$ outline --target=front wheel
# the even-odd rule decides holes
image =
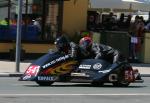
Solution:
[[[36,81],[36,83],[40,86],[49,86],[53,84],[55,82],[51,82],[41,81]]]

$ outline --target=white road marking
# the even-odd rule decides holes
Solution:
[[[0,96],[150,96],[150,93],[134,93],[132,94],[0,94]]]

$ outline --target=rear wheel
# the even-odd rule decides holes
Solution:
[[[113,86],[118,87],[125,87],[129,86],[130,83],[125,81],[120,81],[122,82],[115,82],[114,81]]]
[[[91,82],[92,86],[97,86],[95,87],[102,86],[105,84],[102,82],[92,82],[92,84]]]
[[[126,87],[130,85],[132,77],[132,67],[129,65],[124,65],[119,71],[118,69],[117,76],[117,80],[114,82],[112,82],[113,86],[120,87]]]
[[[55,82],[51,82],[41,81],[36,81],[37,84],[41,86],[49,86],[53,84]]]

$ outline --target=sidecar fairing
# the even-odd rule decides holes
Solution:
[[[79,82],[90,82],[95,85],[99,84],[108,83],[113,83],[113,85],[118,86],[127,86],[131,83],[138,82],[143,82],[143,80],[142,80],[139,73],[136,73],[134,71],[130,65],[130,64],[126,62],[110,64],[109,62],[102,60],[91,59],[87,59],[82,61],[77,70],[80,72],[72,73],[71,74],[74,78],[73,77],[72,81]],[[139,77],[141,78],[137,78],[138,77]],[[138,76],[136,75],[138,74]]]
[[[34,62],[28,67],[24,73],[20,78],[19,80],[22,81],[35,81],[39,83],[40,82],[48,82],[59,81],[60,77],[61,76],[66,75],[72,71],[73,67],[77,62],[74,60],[68,55],[63,55],[56,52],[52,52],[48,53],[43,56]]]
[[[138,80],[138,81],[142,81],[141,76],[140,78],[140,73],[134,71],[131,66],[127,62],[117,63],[112,64],[104,60],[98,59],[86,59],[81,61],[79,65],[77,61],[73,59],[70,55],[66,55],[60,54],[56,52],[51,52],[43,56],[34,62],[30,65],[22,76],[21,76],[19,80],[24,81],[34,81],[40,85],[50,85],[54,82],[75,82],[79,83],[79,82],[83,83],[85,82],[94,84],[94,85],[106,83],[113,83],[114,86],[128,86],[129,84],[134,82]]]

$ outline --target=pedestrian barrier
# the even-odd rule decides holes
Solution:
[[[23,33],[24,37],[25,40],[34,41],[38,40],[38,28],[36,26],[30,25],[28,27],[27,25],[27,30],[24,34]]]
[[[0,39],[3,40],[7,39],[7,35],[9,30],[8,31],[8,26],[2,25],[0,25]]]
[[[34,41],[38,40],[38,28],[36,26],[30,25],[24,26],[26,25],[22,25],[22,27],[21,32],[22,30],[21,35],[22,40],[25,40]],[[0,40],[16,40],[17,32],[17,26],[15,25],[10,25],[9,27],[7,26],[0,25]]]

